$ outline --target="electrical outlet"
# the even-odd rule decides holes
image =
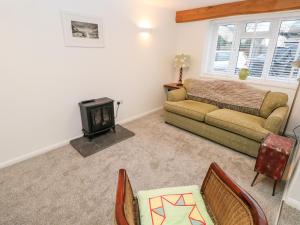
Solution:
[[[123,104],[123,100],[118,100],[116,101],[118,105]]]

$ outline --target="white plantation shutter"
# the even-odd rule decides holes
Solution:
[[[250,76],[257,77],[261,77],[263,71],[267,53],[269,43],[269,39],[263,38],[244,38],[240,40],[240,43],[238,57],[237,64],[236,68],[235,73],[238,74],[241,68],[248,68],[250,71]]]
[[[229,70],[230,58],[231,60],[233,46],[233,42],[235,27],[234,25],[222,25],[218,27],[218,33],[216,51],[213,67],[214,71],[220,71],[225,72]]]
[[[276,47],[274,53],[269,73],[269,76],[275,78],[297,78],[300,70],[292,68],[291,63],[299,58],[300,28],[300,20],[290,20],[288,21],[282,21],[279,33]]]

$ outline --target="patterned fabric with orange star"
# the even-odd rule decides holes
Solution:
[[[142,225],[208,225],[212,225],[213,223],[207,212],[205,205],[199,190],[198,186],[188,186],[182,187],[160,189],[145,191],[138,192],[138,198],[140,210],[141,222]]]

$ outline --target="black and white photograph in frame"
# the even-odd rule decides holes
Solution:
[[[92,47],[99,48],[104,47],[104,37],[102,20],[100,18],[80,15],[67,12],[61,12],[64,35],[65,46],[72,47]]]

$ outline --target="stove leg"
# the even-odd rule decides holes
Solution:
[[[252,180],[251,186],[253,187],[256,180],[259,174],[257,171],[256,177],[255,175],[253,182]]]
[[[276,187],[277,183],[277,180],[275,180],[274,183],[272,195],[273,197],[275,194]]]

